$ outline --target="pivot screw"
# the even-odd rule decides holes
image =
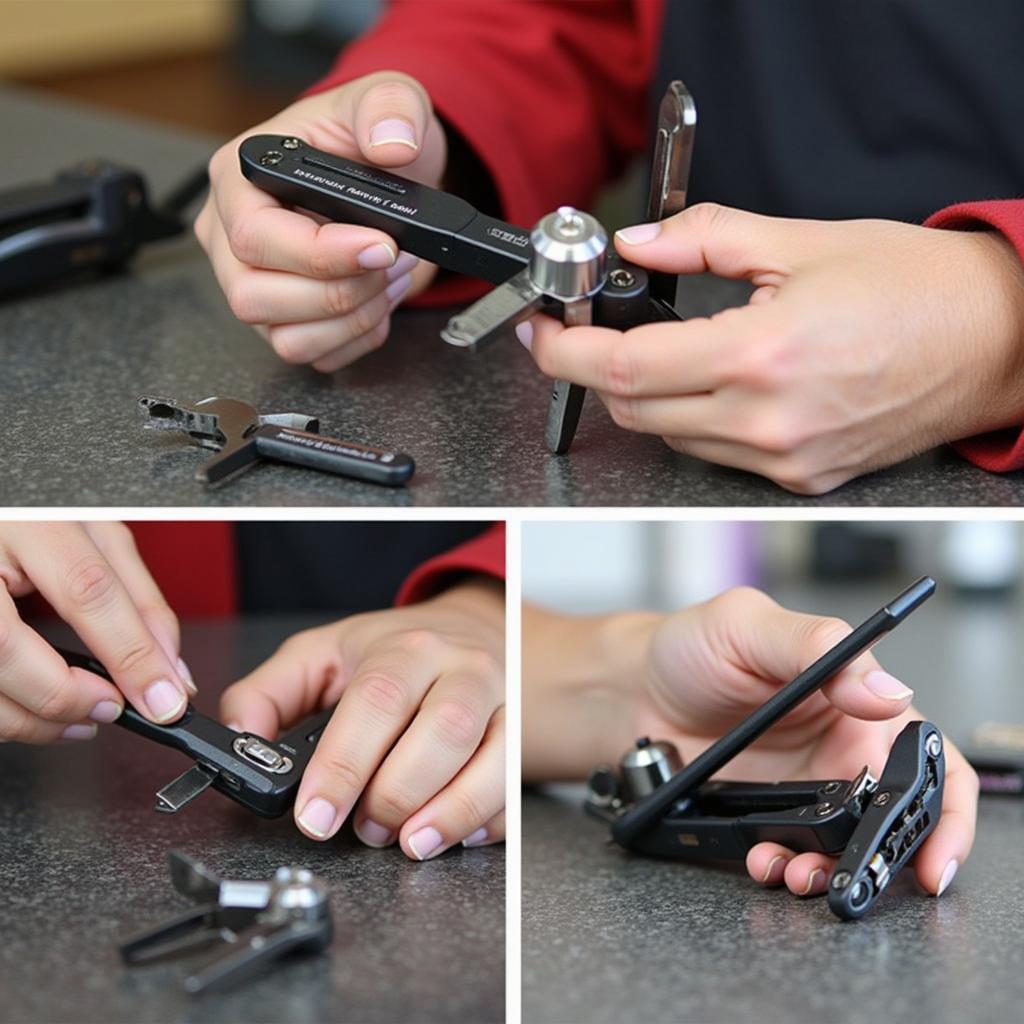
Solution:
[[[612,285],[616,287],[625,288],[630,287],[635,284],[636,279],[634,274],[627,270],[620,268],[615,268],[609,275],[609,280]]]
[[[875,795],[872,802],[875,806],[882,807],[886,806],[890,802],[891,796],[890,792],[884,791]]]
[[[571,239],[579,237],[583,233],[584,223],[577,210],[571,206],[561,206],[556,210],[558,219],[555,226],[562,238]]]
[[[831,887],[836,890],[842,889],[849,885],[852,879],[851,873],[844,870],[836,873],[833,877],[831,883]]]
[[[831,802],[825,801],[816,806],[815,812],[816,816],[824,816],[830,813],[834,810],[834,806]]]
[[[837,781],[832,781],[823,786],[821,790],[822,794],[830,795],[839,791],[842,786],[842,783]]]
[[[301,144],[300,139],[293,137],[289,137],[282,139],[281,144],[282,148],[289,150],[296,150],[300,148]]]
[[[942,742],[938,733],[931,733],[926,740],[925,747],[927,753],[933,758],[937,758],[942,751]]]
[[[275,165],[283,159],[283,154],[277,151],[267,151],[260,159],[260,165],[269,166]]]

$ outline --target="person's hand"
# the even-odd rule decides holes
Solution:
[[[316,148],[353,159],[400,170],[402,175],[437,188],[446,163],[446,138],[424,88],[410,76],[385,70],[300,100],[221,147],[209,161],[210,194],[195,223],[195,234],[207,253],[234,315],[255,327],[285,362],[312,365],[319,371],[332,373],[382,345],[388,333],[391,313],[402,298],[425,288],[437,269],[401,251],[386,233],[368,228],[331,222],[285,206],[246,180],[239,169],[238,144],[253,133],[298,136]]]
[[[129,529],[120,523],[9,522],[0,524],[0,739],[42,744],[59,739],[88,739],[96,735],[96,723],[114,722],[122,712],[125,698],[152,722],[173,722],[184,712],[189,694],[197,692],[189,671],[179,654],[179,624],[138,554]],[[68,666],[49,644],[20,618],[14,599],[38,591],[111,674],[116,686],[92,673]]]
[[[787,611],[759,591],[740,587],[663,620],[649,633],[644,678],[635,716],[635,733],[675,741],[687,763],[851,631],[848,625],[840,620]],[[882,670],[871,654],[862,655],[817,693],[780,721],[722,772],[720,778],[769,781],[853,777],[867,764],[877,778],[897,735],[908,722],[923,718],[911,705],[912,690]],[[921,885],[930,893],[941,894],[972,848],[978,791],[977,777],[960,752],[948,739],[945,743],[946,772],[941,819],[914,859],[914,870]],[[759,843],[748,852],[746,866],[752,878],[763,885],[785,884],[796,895],[814,895],[824,891],[835,859],[819,853],[796,854],[777,843]]]
[[[644,267],[679,274],[705,272],[748,281],[756,288],[748,305],[680,323],[655,323],[624,332],[594,327],[565,328],[550,318],[537,317],[516,329],[544,373],[596,389],[614,421],[625,429],[662,436],[672,448],[719,464],[754,471],[795,492],[820,494],[872,469],[888,465],[944,442],[1020,423],[1024,415],[1024,272],[1014,248],[997,233],[948,231],[877,220],[835,222],[777,219],[703,203],[658,224],[637,225],[615,234],[617,252]]]
[[[417,605],[363,614],[290,637],[268,661],[223,693],[220,717],[231,726],[271,738],[319,708],[339,702],[305,772],[295,803],[295,823],[308,837],[323,841],[333,836],[351,814],[356,835],[369,846],[384,847],[398,840],[406,856],[426,861],[459,842],[471,847],[502,841],[505,829],[504,604],[502,588],[492,580],[472,579]]]

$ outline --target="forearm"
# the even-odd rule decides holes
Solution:
[[[643,674],[650,635],[663,617],[649,612],[629,612],[589,618],[561,615],[523,602],[523,779],[530,782],[582,779],[596,763],[613,762],[635,738],[636,696]]]

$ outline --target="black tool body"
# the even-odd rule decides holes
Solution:
[[[840,857],[829,883],[829,905],[836,915],[849,920],[864,915],[892,878],[910,860],[939,821],[944,777],[944,749],[940,731],[928,722],[912,722],[897,736],[880,779],[876,781],[866,766],[855,779],[764,783],[710,781],[711,776],[913,611],[935,591],[934,581],[925,576],[862,624],[685,768],[672,744],[641,739],[624,755],[618,771],[605,765],[591,773],[586,811],[610,825],[613,839],[629,849],[643,854],[695,861],[743,860],[752,846],[770,840],[798,852],[819,852]]]
[[[139,735],[188,755],[196,764],[159,792],[157,810],[174,813],[209,786],[262,817],[277,817],[287,812],[293,804],[300,780],[334,708],[324,710],[295,729],[273,741],[248,733],[238,733],[196,710],[190,703],[181,718],[167,726],[151,722],[127,703],[116,724]],[[58,648],[58,652],[70,666],[84,669],[109,680],[110,676],[100,663],[87,655]]]
[[[0,193],[0,295],[51,283],[86,270],[111,270],[125,265],[144,244],[181,234],[187,227],[179,212],[202,190],[206,181],[205,172],[193,176],[157,209],[150,204],[145,183],[139,172],[104,160],[85,161],[59,174],[54,181],[18,187]]]

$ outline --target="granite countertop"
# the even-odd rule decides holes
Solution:
[[[855,1024],[908,1020],[955,1024],[965,1020],[996,1024],[1019,1017],[1024,988],[1020,922],[1024,907],[1019,881],[1024,872],[1024,800],[982,797],[975,849],[942,899],[927,898],[905,870],[862,922],[841,923],[821,899],[799,900],[784,891],[760,889],[738,868],[696,866],[631,856],[607,841],[607,829],[581,811],[582,786],[528,792],[523,799],[523,1015],[532,1024],[671,1020],[696,1024],[735,1024],[750,1020]],[[878,647],[881,663],[917,690],[916,706],[960,744],[982,720],[1024,721],[1019,672],[1024,646],[1019,625],[1024,608],[1019,601],[1006,607],[954,599],[942,593]],[[855,616],[871,603],[851,598],[847,607],[829,590],[830,600],[793,593],[778,596],[788,602]]]
[[[264,1022],[491,1022],[504,1020],[505,920],[504,847],[457,850],[425,864],[410,863],[398,849],[373,850],[360,844],[346,827],[335,841],[319,845],[300,835],[289,817],[261,820],[211,790],[174,817],[153,812],[154,792],[188,766],[185,757],[114,726],[105,726],[94,742],[53,747],[0,746],[0,767],[6,788],[0,804],[0,862],[4,867],[0,909],[0,1022]],[[267,971],[265,976],[227,992],[188,997],[181,984],[194,957],[128,969],[119,962],[116,942],[189,906],[170,886],[165,856],[172,847],[198,859],[225,878],[267,878],[282,864],[304,865],[328,880],[336,937],[325,955],[294,958]],[[312,624],[307,618],[275,617],[185,623],[184,652],[201,686],[199,709],[215,714],[219,689],[267,656],[286,635]]]
[[[615,427],[596,400],[589,399],[571,455],[553,458],[544,450],[543,431],[549,386],[517,344],[497,345],[476,357],[443,344],[437,334],[448,312],[406,312],[396,315],[391,339],[382,350],[330,378],[282,363],[250,329],[233,318],[196,241],[190,236],[148,248],[128,273],[0,302],[4,371],[0,378],[0,423],[5,437],[0,470],[0,505],[333,505],[458,506],[607,505],[611,506],[916,505],[1008,505],[1024,499],[1024,474],[990,476],[942,449],[814,499],[798,497],[752,475],[708,465],[672,452],[657,438],[629,434]],[[192,402],[215,393],[249,400],[262,409],[296,411],[319,416],[325,434],[408,450],[416,458],[419,470],[408,488],[391,490],[286,466],[262,466],[221,490],[208,491],[191,477],[203,454],[175,437],[143,433],[135,417],[134,400],[147,391]],[[0,118],[20,157],[0,164],[0,188],[42,179],[83,157],[96,154],[141,168],[157,197],[208,156],[219,140],[7,88],[0,90]],[[690,281],[680,308],[703,314],[736,299],[732,286],[716,280]]]

